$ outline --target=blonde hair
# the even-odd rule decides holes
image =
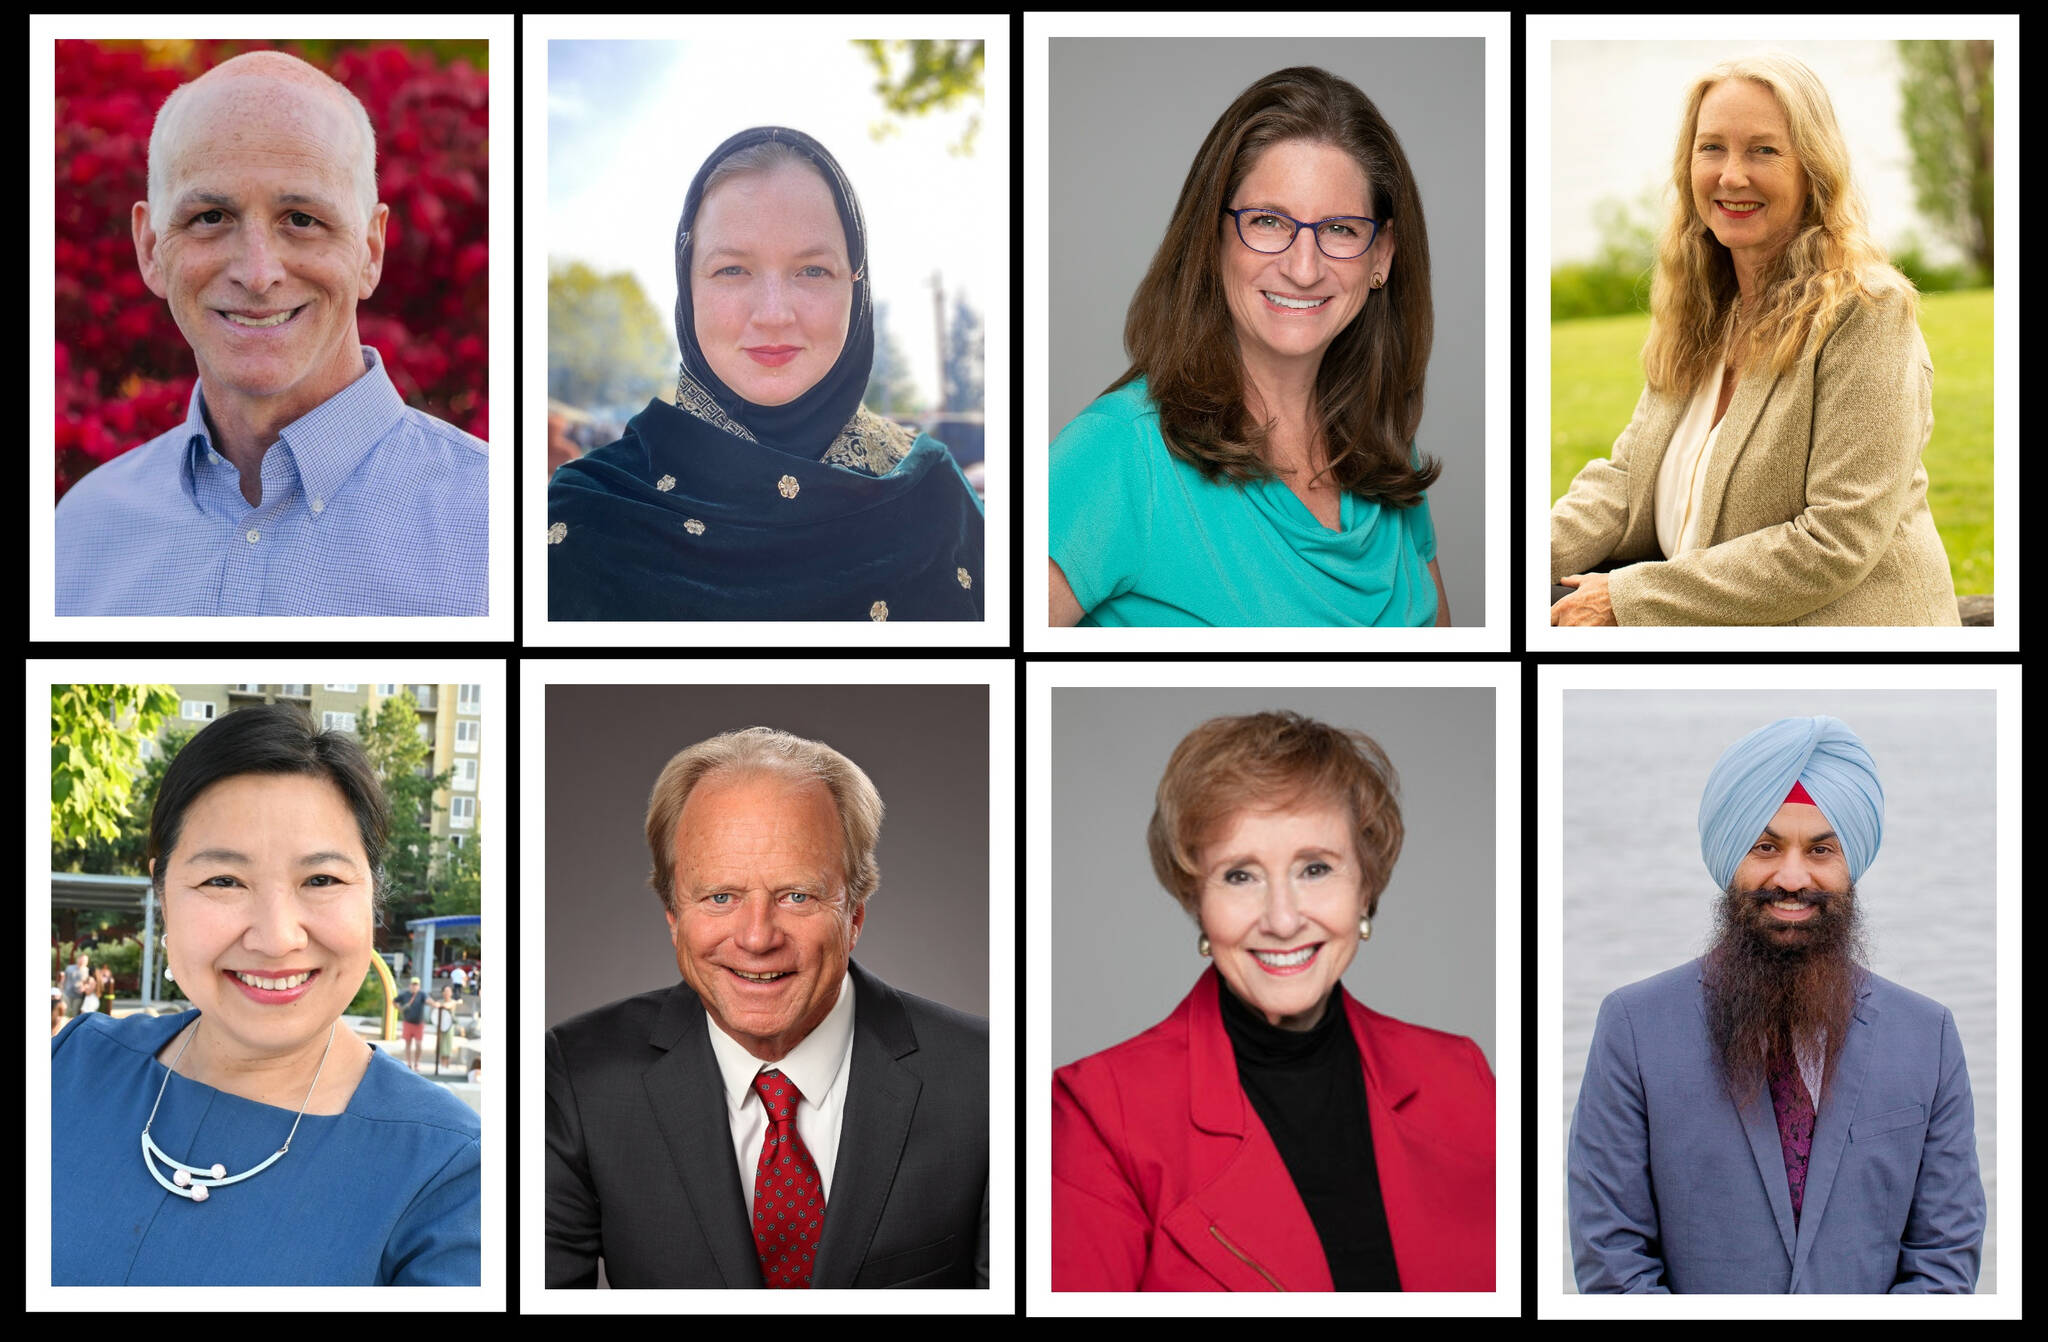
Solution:
[[[674,913],[675,838],[681,812],[693,788],[713,774],[775,773],[823,782],[832,796],[843,833],[842,866],[850,909],[862,907],[879,883],[879,870],[875,855],[885,807],[870,779],[855,763],[828,745],[765,727],[752,727],[722,734],[686,748],[670,759],[650,794],[645,833],[653,861],[650,883],[668,912]]]
[[[1772,92],[1787,119],[1792,157],[1807,175],[1807,197],[1795,235],[1759,273],[1747,371],[1765,368],[1779,375],[1829,332],[1857,299],[1898,291],[1917,307],[1913,286],[1889,264],[1883,248],[1870,236],[1867,207],[1851,176],[1846,143],[1826,89],[1809,66],[1788,55],[1770,54],[1722,62],[1697,77],[1688,93],[1671,165],[1676,197],[1660,237],[1651,298],[1652,325],[1641,356],[1646,380],[1653,391],[1687,394],[1716,366],[1727,339],[1738,288],[1731,255],[1700,219],[1693,203],[1691,162],[1700,106],[1709,90],[1725,79],[1746,79]]]
[[[1321,801],[1344,804],[1351,813],[1368,915],[1374,915],[1405,838],[1395,770],[1380,746],[1362,731],[1338,728],[1288,710],[1212,719],[1195,728],[1175,749],[1159,784],[1147,836],[1152,865],[1160,882],[1191,915],[1197,914],[1201,845],[1214,840],[1233,815],[1248,809],[1289,808]]]

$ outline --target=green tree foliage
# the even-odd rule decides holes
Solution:
[[[155,755],[144,763],[142,774],[135,779],[129,802],[130,815],[112,840],[94,834],[77,846],[52,842],[51,870],[108,875],[147,875],[146,858],[148,822],[166,767],[195,732],[172,727],[159,742]]]
[[[967,304],[963,296],[957,294],[947,336],[947,353],[944,370],[943,408],[951,410],[979,410],[983,408],[985,334],[981,315]]]
[[[874,123],[870,128],[871,137],[879,142],[900,128],[900,119],[953,108],[972,99],[977,108],[969,116],[961,138],[948,149],[956,155],[972,155],[981,120],[978,106],[983,94],[984,44],[979,40],[855,40],[854,45],[864,53],[877,72],[875,92],[892,119]]]
[[[1556,321],[1579,317],[1648,312],[1651,276],[1655,263],[1657,224],[1662,212],[1661,190],[1648,190],[1631,203],[1608,197],[1594,207],[1602,244],[1594,261],[1557,266],[1551,273],[1551,320]]]
[[[1988,284],[1993,272],[1993,44],[1989,41],[1903,41],[1898,44],[1901,67],[1901,124],[1913,161],[1916,204],[1921,213],[1972,259]]]
[[[433,903],[433,915],[481,914],[480,869],[480,840],[473,839],[460,848],[452,848],[445,853],[437,870],[437,881]]]
[[[551,398],[579,408],[630,413],[669,388],[678,359],[672,330],[630,273],[601,274],[581,262],[551,264],[548,291],[548,393]]]
[[[917,397],[916,386],[910,375],[908,361],[888,322],[889,304],[878,301],[875,306],[876,348],[869,382],[863,396],[864,403],[875,413],[885,416],[911,415],[915,412]]]
[[[82,847],[91,839],[112,845],[133,818],[131,800],[140,764],[138,743],[143,736],[154,736],[165,718],[179,710],[178,692],[169,685],[54,685],[51,690],[51,833],[53,849]]]
[[[383,699],[359,737],[381,781],[391,809],[391,843],[385,864],[389,902],[385,927],[400,930],[391,939],[395,944],[407,919],[430,915],[434,896],[434,842],[431,830],[434,791],[447,786],[452,770],[435,775],[426,774],[433,747],[420,735],[416,702],[408,691]]]

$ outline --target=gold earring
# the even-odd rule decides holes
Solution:
[[[1198,944],[1198,954],[1203,957],[1210,957],[1212,953],[1211,944],[1205,933],[1199,937]]]
[[[1361,914],[1359,926],[1359,938],[1362,942],[1370,940],[1371,930],[1369,916]]]
[[[1376,273],[1373,277],[1371,283],[1371,287],[1376,290],[1382,288],[1384,284],[1384,276]]]

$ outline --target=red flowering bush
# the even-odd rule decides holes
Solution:
[[[377,133],[378,197],[390,207],[382,278],[373,297],[356,309],[361,340],[377,349],[405,402],[480,437],[487,436],[488,258],[488,86],[482,42],[360,46],[337,43],[112,43],[62,40],[56,44],[56,496],[98,465],[176,426],[185,413],[196,374],[193,358],[165,303],[147,290],[138,268],[130,225],[132,203],[147,198],[147,145],[158,107],[175,88],[241,51],[269,47],[302,56],[344,84],[363,104]]]

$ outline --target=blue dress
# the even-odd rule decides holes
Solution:
[[[465,1103],[379,1051],[341,1115],[305,1115],[287,1155],[251,1179],[216,1190],[201,1204],[163,1190],[145,1168],[139,1137],[167,1070],[153,1055],[195,1016],[196,1011],[165,1017],[83,1015],[61,1031],[52,1043],[52,1285],[480,1285],[480,1118]],[[220,1163],[237,1173],[264,1161],[283,1143],[296,1111],[253,1103],[172,1073],[150,1136],[166,1154],[189,1165]]]

